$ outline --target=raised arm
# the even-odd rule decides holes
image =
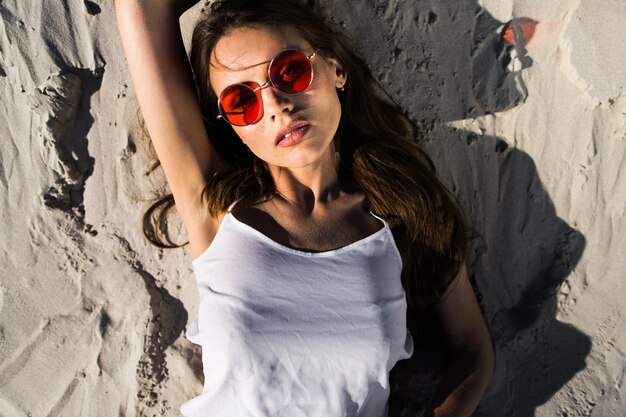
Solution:
[[[471,285],[469,279],[465,265],[463,265],[459,273],[436,307],[437,315],[448,343],[449,351],[447,369],[441,381],[429,408],[424,417],[469,417],[477,406],[492,375],[494,363],[494,356],[490,338]]]
[[[218,165],[219,158],[208,138],[196,94],[191,71],[184,48],[180,31],[179,16],[198,0],[116,0],[115,4],[119,30],[134,87],[147,128],[175,200],[177,209],[187,230],[191,247],[192,257],[199,255],[210,243],[217,227],[217,219],[211,219],[202,208],[200,198],[202,189]]]

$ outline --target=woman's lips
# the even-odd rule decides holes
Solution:
[[[308,122],[301,121],[290,123],[279,131],[276,141],[276,145],[280,147],[287,147],[292,146],[302,141],[302,140],[310,128],[310,124]]]

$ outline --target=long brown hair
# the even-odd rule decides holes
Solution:
[[[435,303],[456,275],[465,257],[467,238],[462,213],[452,196],[436,177],[433,163],[417,144],[418,132],[416,125],[395,105],[381,95],[383,91],[362,59],[355,54],[343,34],[329,26],[316,7],[294,0],[218,0],[205,11],[195,27],[190,58],[209,138],[226,164],[224,168],[211,178],[203,192],[203,199],[210,214],[214,216],[224,211],[235,201],[250,205],[272,196],[276,187],[263,162],[247,149],[229,125],[217,119],[217,97],[209,82],[210,56],[219,39],[234,29],[245,26],[264,27],[292,27],[322,55],[340,61],[348,75],[345,91],[339,94],[343,112],[335,140],[340,159],[339,178],[365,194],[374,212],[388,220],[403,260],[402,281],[410,308],[422,309]],[[165,242],[159,233],[163,216],[157,216],[155,228],[153,222],[153,214],[171,208],[173,201],[170,195],[154,204],[144,216],[144,232],[150,241],[162,247],[175,246]]]

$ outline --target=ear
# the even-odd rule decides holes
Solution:
[[[329,58],[329,62],[334,69],[335,77],[335,87],[339,89],[343,88],[347,81],[347,72],[344,67],[342,63],[338,60],[334,58]]]

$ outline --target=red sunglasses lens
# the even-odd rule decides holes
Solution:
[[[269,71],[269,76],[272,83],[277,89],[287,94],[295,94],[303,92],[311,84],[313,73],[311,64],[307,55],[299,51],[293,50],[283,51],[273,59]]]
[[[261,116],[262,107],[261,98],[253,89],[260,87],[257,83],[248,83],[251,85],[237,84],[233,84],[224,89],[220,95],[220,113],[230,124],[237,126],[244,126],[255,123]]]

